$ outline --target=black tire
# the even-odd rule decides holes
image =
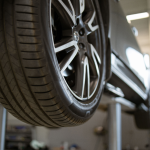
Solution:
[[[52,1],[46,0],[0,0],[0,102],[9,112],[17,118],[26,123],[38,126],[53,127],[75,126],[83,123],[90,119],[98,106],[102,94],[105,77],[105,61],[106,39],[104,31],[104,27],[101,16],[99,5],[97,0],[93,0],[98,16],[97,19],[99,24],[100,30],[101,47],[99,47],[101,55],[100,75],[100,80],[96,91],[92,98],[86,101],[80,101],[72,95],[65,82],[63,77],[60,72],[56,55],[54,51],[52,36],[52,32],[49,27],[49,3]]]

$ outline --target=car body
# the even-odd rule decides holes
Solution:
[[[119,1],[115,0],[109,0],[109,20],[108,39],[110,40],[111,58],[111,71],[112,75],[109,80],[110,81],[107,82],[116,87],[119,87],[123,92],[126,99],[138,105],[142,103],[148,99],[149,85],[149,75],[148,77],[149,71],[145,64],[144,57],[138,44],[134,34],[133,33],[130,25],[127,21],[126,17],[122,9]]]

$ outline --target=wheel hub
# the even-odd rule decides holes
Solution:
[[[88,30],[85,23],[84,23],[82,19],[82,15],[78,16],[77,20],[78,24],[74,27],[73,28],[74,37],[75,41],[77,41],[78,42],[79,50],[83,49],[87,51],[86,47],[85,49],[85,44],[86,46],[88,42],[88,38],[87,37],[90,32],[89,30],[88,32]],[[79,40],[75,40],[78,38],[74,36],[79,36],[78,39]]]

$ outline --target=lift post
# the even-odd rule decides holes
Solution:
[[[122,149],[121,132],[121,104],[119,103],[111,103],[113,104],[109,104],[108,109],[108,118],[109,122],[108,120],[109,124],[108,126],[109,134],[109,150],[120,150]]]
[[[100,104],[99,109],[106,110],[108,110],[108,150],[121,150],[122,148],[122,131],[121,116],[122,110],[123,112],[130,111],[134,111],[136,107],[135,104],[134,104],[131,102],[122,97],[118,97],[110,96],[104,94],[102,97],[101,103]]]
[[[6,125],[7,112],[5,108],[4,109],[2,105],[0,105],[0,150],[4,150],[5,148],[5,139]]]

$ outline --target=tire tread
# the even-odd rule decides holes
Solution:
[[[1,1],[0,4],[0,52],[1,50],[0,57],[0,101],[3,106],[13,115],[24,122],[38,126],[53,127],[70,126],[79,125],[84,121],[77,119],[73,118],[67,111],[62,103],[58,98],[57,93],[51,80],[50,72],[48,66],[46,55],[44,48],[42,36],[41,35],[39,14],[40,4],[40,0],[3,0],[3,6]]]

